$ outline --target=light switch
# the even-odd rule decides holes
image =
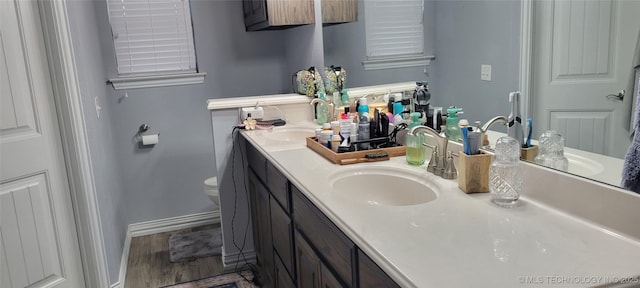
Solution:
[[[492,70],[491,65],[487,65],[483,64],[481,66],[481,80],[486,81],[491,81],[491,73],[492,75],[491,68]]]

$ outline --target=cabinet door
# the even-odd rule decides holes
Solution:
[[[350,286],[353,286],[354,280],[352,276],[353,258],[355,258],[355,245],[317,208],[295,186],[291,185],[291,193],[293,205],[293,216],[296,230],[300,232],[318,252],[322,260],[334,271],[336,276]]]
[[[358,7],[357,0],[322,0],[321,4],[322,8],[322,19],[323,23],[327,24],[332,23],[338,23],[353,22],[357,21],[357,17]]]
[[[297,282],[297,287],[312,288],[320,288],[320,268],[319,270],[320,260],[313,250],[302,236],[296,231],[295,233],[295,254],[296,260]]]
[[[273,197],[270,200],[271,224],[271,229],[273,245],[274,250],[276,251],[282,261],[282,263],[286,269],[291,275],[295,275],[295,271],[293,269],[293,255],[292,222],[289,217]]]
[[[269,25],[274,26],[279,26],[298,25],[315,23],[315,13],[314,0],[266,0]]]
[[[358,261],[359,287],[365,288],[374,287],[384,288],[389,287],[400,287],[377,265],[368,256],[358,249]]]
[[[275,267],[275,271],[274,274],[276,283],[275,283],[274,287],[279,288],[293,288],[296,286],[295,285],[286,269],[285,268],[277,254],[274,254]]]
[[[263,283],[272,283],[274,267],[273,258],[272,238],[270,215],[270,201],[268,192],[266,188],[258,179],[254,172],[249,169],[248,184],[252,212],[251,216],[254,235],[254,247],[257,259],[262,271]]]
[[[245,27],[249,27],[259,23],[267,21],[267,12],[265,2],[265,0],[243,0],[243,7],[245,23]]]
[[[321,263],[321,287],[324,288],[338,288],[347,287],[343,285],[342,285],[336,277],[325,265]]]

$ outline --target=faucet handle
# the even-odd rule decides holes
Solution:
[[[442,178],[447,179],[456,179],[457,175],[457,170],[456,170],[453,158],[453,153],[452,151],[448,151],[446,160],[445,165],[445,169]]]
[[[436,148],[434,145],[430,145],[426,143],[423,143],[423,145],[427,147],[432,148],[432,152],[430,160],[427,167],[427,171],[433,173],[435,173],[436,169],[438,165],[438,153]]]

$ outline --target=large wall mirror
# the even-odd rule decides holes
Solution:
[[[571,173],[619,187],[624,155],[630,144],[629,132],[630,113],[634,96],[627,92],[622,101],[617,98],[620,90],[629,91],[632,69],[631,61],[634,55],[640,29],[640,1],[616,0],[570,0],[540,1],[518,0],[482,0],[466,1],[424,0],[423,20],[424,56],[436,56],[428,65],[372,70],[365,70],[361,62],[367,60],[365,32],[365,5],[378,0],[358,0],[358,22],[323,27],[324,53],[325,65],[337,65],[345,67],[348,76],[347,87],[352,87],[408,81],[427,80],[432,94],[431,105],[444,107],[455,105],[464,109],[464,117],[470,121],[486,121],[495,115],[509,115],[508,93],[520,89],[524,96],[523,106],[526,116],[534,119],[533,139],[537,138],[544,130],[553,129],[563,135]],[[491,81],[481,80],[481,65],[491,65]],[[506,128],[494,126],[493,131],[506,132]]]

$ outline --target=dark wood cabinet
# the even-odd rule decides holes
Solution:
[[[291,277],[289,273],[284,266],[284,265],[277,254],[275,256],[274,254],[275,264],[275,271],[274,273],[275,277],[274,281],[275,279],[274,287],[291,288],[297,287],[296,286]]]
[[[296,26],[315,23],[315,15],[314,0],[243,0],[243,8],[246,31],[253,31],[273,29],[281,29]]]
[[[368,257],[365,253],[358,249],[358,263],[359,287],[376,288],[387,288],[400,287],[377,265]]]
[[[357,21],[358,9],[357,0],[321,0],[322,10],[322,24],[336,24],[340,23],[353,22]]]
[[[273,279],[273,272],[274,268],[273,257],[272,238],[270,210],[270,197],[266,188],[258,179],[257,175],[250,168],[248,178],[248,187],[250,199],[251,214],[254,243],[254,247],[258,264],[261,269],[261,274],[262,282],[267,283],[271,283]]]
[[[285,268],[290,274],[294,275],[293,244],[293,229],[292,222],[289,216],[273,198],[272,198],[270,203],[272,240],[273,248],[280,258]]]
[[[331,267],[335,270],[339,278],[350,286],[353,281],[352,272],[355,245],[294,186],[292,186],[293,215],[296,229],[307,238],[310,244],[317,250],[320,257]]]
[[[246,142],[246,151],[248,165],[247,176],[247,187],[250,198],[251,215],[255,250],[262,282],[267,287],[333,288],[338,287],[398,287],[398,285],[364,253],[325,215],[294,185],[250,143]]]
[[[311,246],[297,230],[295,234],[296,258],[298,266],[296,271],[299,271],[297,283],[298,287],[323,288],[332,288],[347,287],[341,283],[325,264],[321,261],[317,254]]]

